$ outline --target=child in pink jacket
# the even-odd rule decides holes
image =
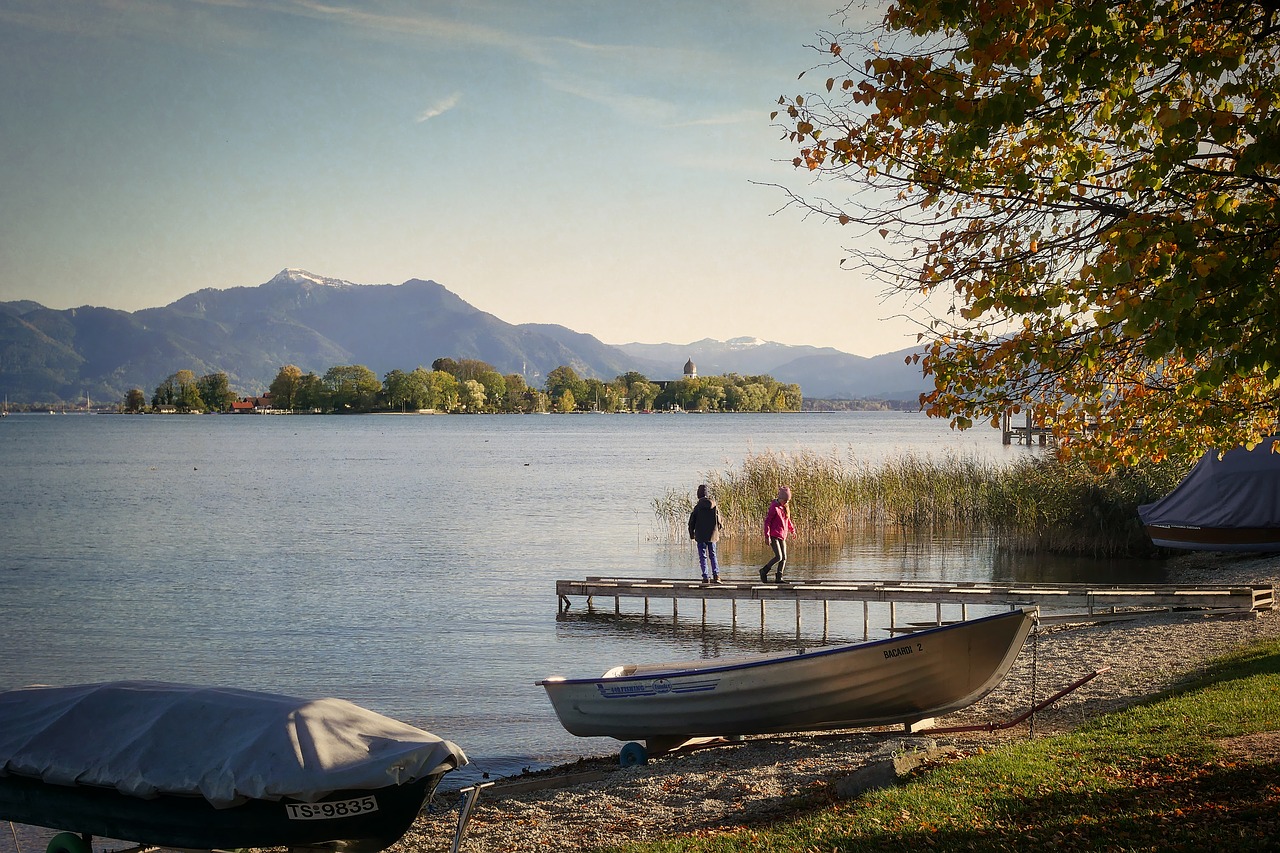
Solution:
[[[789,487],[784,486],[779,489],[777,497],[770,504],[764,520],[764,531],[774,556],[760,571],[760,581],[766,584],[770,568],[776,569],[774,583],[781,583],[786,561],[786,539],[789,534],[795,532],[795,527],[789,515],[788,505],[791,495]]]

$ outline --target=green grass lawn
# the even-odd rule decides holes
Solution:
[[[630,853],[662,851],[1009,851],[1207,851],[1280,850],[1280,708],[1280,641],[1270,641],[1224,658],[1189,685],[1150,702],[1105,717],[1071,733],[1010,744],[921,772],[895,787],[873,792],[854,800],[808,802],[790,818],[768,826],[715,835],[609,848]]]

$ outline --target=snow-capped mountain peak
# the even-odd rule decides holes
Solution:
[[[345,286],[351,283],[333,278],[320,276],[299,268],[286,268],[276,275],[269,283],[291,283],[295,284],[308,283],[324,286]]]

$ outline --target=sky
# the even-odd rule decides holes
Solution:
[[[130,311],[161,306],[199,289],[257,286],[289,267],[365,285],[429,279],[509,323],[557,323],[612,343],[678,343],[745,336],[872,356],[914,345],[917,327],[880,285],[839,264],[852,237],[838,226],[783,208],[782,183],[817,197],[845,190],[812,184],[789,163],[795,153],[770,115],[779,97],[809,91],[798,75],[818,64],[817,33],[837,27],[842,0],[69,0],[0,0],[0,301],[29,299],[58,310],[87,304]]]

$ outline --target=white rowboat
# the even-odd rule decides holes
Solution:
[[[550,677],[536,683],[544,688],[564,728],[580,737],[605,736],[621,740],[658,740],[797,732],[915,722],[971,705],[995,688],[1009,671],[1034,624],[1037,610],[1030,608],[928,629],[887,639],[783,655],[733,660],[714,659],[687,663],[618,666],[597,678]]]

